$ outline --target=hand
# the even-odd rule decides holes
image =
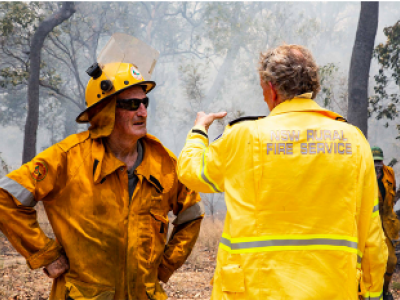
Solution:
[[[65,255],[62,254],[59,258],[54,261],[46,266],[43,270],[44,273],[50,278],[57,278],[69,270],[69,264],[67,259]]]
[[[227,112],[222,112],[206,114],[203,112],[198,112],[197,115],[197,117],[195,121],[195,125],[201,125],[205,127],[205,128],[207,132],[209,127],[213,122],[214,120],[223,118],[224,117],[227,115]]]

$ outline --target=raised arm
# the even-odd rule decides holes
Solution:
[[[193,190],[206,193],[219,193],[224,191],[224,181],[223,177],[224,171],[224,148],[223,137],[210,144],[207,132],[209,127],[215,119],[223,118],[227,113],[212,113],[207,115],[203,112],[199,112],[194,126],[190,131],[187,138],[186,143],[178,159],[178,177],[180,181]]]

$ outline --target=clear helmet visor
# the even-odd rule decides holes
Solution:
[[[159,52],[140,40],[132,36],[122,33],[114,33],[111,37],[107,44],[102,50],[97,59],[99,65],[105,72],[104,68],[107,64],[107,77],[115,77],[115,75],[118,71],[121,63],[128,63],[133,64],[136,68],[135,72],[139,72],[138,76],[143,76],[143,79],[147,81],[151,79],[151,76],[159,56]]]

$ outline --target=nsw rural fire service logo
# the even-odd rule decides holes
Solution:
[[[143,80],[143,78],[139,71],[136,68],[132,66],[131,69],[131,73],[133,77],[137,80]]]
[[[48,171],[46,164],[44,162],[40,162],[38,161],[33,164],[33,170],[31,171],[31,175],[36,181],[40,181],[44,179],[47,175]]]

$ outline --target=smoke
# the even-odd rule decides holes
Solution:
[[[113,11],[107,11],[111,20],[114,12],[118,17],[115,23],[107,23],[98,40],[97,55],[112,33],[119,31],[131,34],[149,43],[161,53],[160,58],[152,77],[157,83],[157,87],[149,94],[150,102],[148,124],[148,131],[157,137],[178,156],[185,142],[186,136],[193,124],[197,110],[203,110],[207,112],[228,111],[228,119],[244,115],[267,115],[269,111],[263,100],[257,72],[257,60],[260,52],[283,43],[295,43],[304,45],[311,50],[320,66],[333,65],[339,70],[332,77],[334,95],[345,94],[345,86],[340,83],[346,80],[359,17],[360,2],[193,2],[187,3],[167,2],[157,5],[153,2],[139,3],[127,3],[117,2],[113,4]],[[371,144],[380,146],[384,150],[386,164],[394,157],[399,158],[399,140],[394,139],[397,135],[396,122],[388,122],[388,129],[382,126],[388,121],[377,121],[372,117],[369,121],[369,140]],[[15,168],[20,165],[22,153],[23,132],[11,124],[0,128],[0,151],[5,162]],[[385,42],[383,28],[392,25],[399,19],[400,3],[394,2],[380,2],[379,26],[375,44]],[[38,151],[51,144],[50,132],[42,126],[38,134]],[[85,13],[88,20],[99,21],[96,15],[91,15],[91,6],[102,5],[95,2],[89,4],[81,3],[80,10]],[[212,125],[210,132],[211,139],[222,133],[226,122]],[[370,94],[373,93],[374,82],[373,77],[379,69],[374,59],[371,67]],[[398,183],[400,179],[400,163],[394,167]],[[79,72],[88,81],[84,72],[89,65],[81,65]],[[90,52],[82,50],[79,54],[90,58]],[[149,8],[152,9],[153,19],[147,19]],[[133,14],[142,14],[134,23]],[[340,113],[338,106],[332,105],[331,109]],[[72,74],[62,73],[61,79]],[[72,90],[78,86],[70,85],[67,87]],[[75,122],[71,119],[65,122]],[[75,17],[79,16],[79,10]]]

